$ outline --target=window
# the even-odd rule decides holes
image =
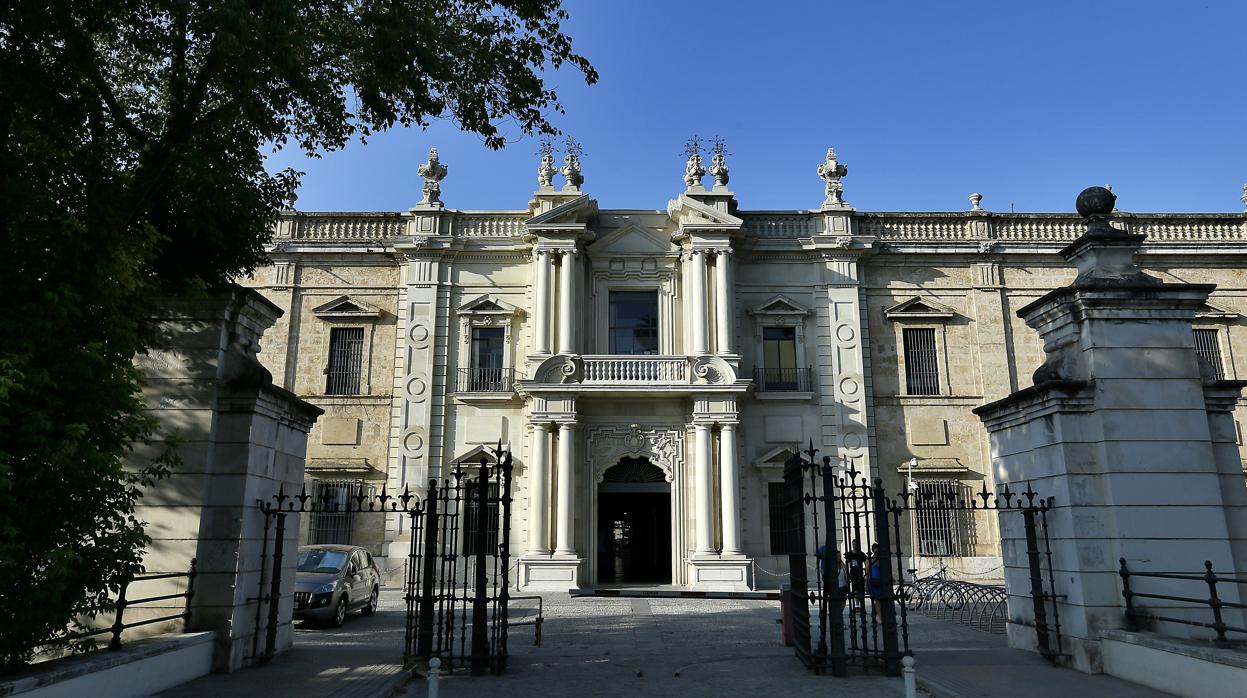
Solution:
[[[609,353],[619,355],[657,355],[659,348],[658,323],[658,295],[656,291],[612,291],[609,295]]]
[[[785,520],[785,486],[783,482],[768,483],[768,504],[770,527],[770,554],[775,555],[788,555],[787,536],[787,530]]]
[[[1205,361],[1212,367],[1214,377],[1218,380],[1224,379],[1224,372],[1218,338],[1218,331],[1214,329],[1194,329],[1195,349],[1199,357]]]
[[[935,328],[904,328],[903,335],[906,381],[906,390],[909,395],[938,395],[940,391]]]
[[[364,328],[330,328],[330,346],[326,390],[326,395],[360,395]]]
[[[763,365],[755,379],[760,391],[793,391],[809,389],[805,370],[798,365],[796,328],[791,326],[763,327]]]
[[[350,544],[352,536],[352,522],[351,499],[356,496],[372,497],[374,489],[360,482],[340,481],[317,481],[314,489],[315,497],[313,504],[318,508],[312,518],[310,544]]]
[[[467,372],[465,383],[460,389],[471,391],[510,391],[510,373],[505,367],[505,329],[501,327],[473,327],[471,339],[471,367]]]
[[[917,504],[914,513],[918,539],[917,555],[927,557],[958,557],[968,555],[973,544],[974,530],[973,512],[950,508],[950,502],[958,500],[969,502],[973,496],[967,485],[955,480],[927,480],[917,482]]]
[[[478,552],[476,547],[477,531],[477,523],[480,509],[479,491],[473,486],[465,490],[464,496],[468,504],[464,509],[466,520],[462,526],[465,535],[463,551],[465,555],[474,555]],[[484,552],[487,556],[497,554],[499,541],[499,492],[497,483],[488,483],[487,504],[487,515],[488,529],[486,533],[486,547]]]

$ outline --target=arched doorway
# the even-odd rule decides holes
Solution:
[[[671,503],[670,486],[661,470],[645,458],[624,458],[606,472],[598,487],[597,556],[598,584],[669,584],[671,580]]]

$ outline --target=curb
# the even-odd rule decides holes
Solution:
[[[919,673],[916,677],[916,683],[918,688],[936,698],[970,698],[964,694],[945,685],[931,679],[925,678]]]

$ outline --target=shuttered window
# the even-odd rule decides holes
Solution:
[[[326,395],[360,395],[362,357],[364,328],[331,328],[329,358],[326,389]]]
[[[938,395],[940,391],[936,346],[935,328],[905,328],[903,332],[906,380],[906,392],[910,395]]]
[[[785,509],[785,485],[781,482],[768,483],[768,504],[770,527],[770,552],[774,555],[783,555],[788,554],[786,536]]]
[[[1197,354],[1213,368],[1215,378],[1219,380],[1224,379],[1224,374],[1222,360],[1218,338],[1218,331],[1214,329],[1194,329],[1195,347]]]

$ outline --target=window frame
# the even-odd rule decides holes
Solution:
[[[368,382],[365,378],[365,356],[369,338],[366,327],[355,325],[337,325],[329,327],[329,337],[325,371],[324,396],[357,396],[367,394]],[[339,385],[335,384],[335,358],[344,352],[346,355],[345,360],[348,364],[346,374],[349,380],[351,371],[350,361],[354,361],[354,386]],[[353,333],[358,331],[358,340],[353,338],[342,340],[343,344],[358,341],[358,347],[353,353],[349,349],[342,349],[335,346],[335,338],[344,337],[347,332]]]
[[[661,289],[654,287],[646,288],[611,288],[607,290],[606,299],[606,349],[608,354],[614,356],[663,356],[662,306]],[[652,328],[654,333],[654,353],[629,353],[625,354],[618,352],[615,343],[615,329],[612,311],[616,294],[630,294],[637,295],[644,294],[653,296],[654,315]],[[633,334],[633,344],[637,343]]]
[[[913,297],[884,310],[884,317],[894,325],[894,345],[897,357],[897,395],[901,397],[926,398],[948,397],[954,394],[948,358],[948,322],[956,316],[952,309],[926,297]],[[908,382],[908,363],[904,336],[907,329],[929,329],[934,331],[935,365],[938,375],[936,392],[928,394],[910,392]]]
[[[767,393],[779,393],[798,396],[813,394],[809,392],[799,392],[801,387],[801,370],[809,371],[807,391],[812,391],[814,383],[813,371],[808,362],[806,349],[805,326],[807,318],[811,313],[807,308],[782,295],[772,297],[749,311],[754,323],[754,367],[765,370],[772,367],[766,364],[766,329],[792,328],[794,336],[795,358],[797,374],[796,379],[797,386],[794,390],[772,391],[760,391],[755,395],[767,395]]]
[[[767,496],[768,550],[770,555],[777,556],[789,556],[787,541],[787,526],[785,513],[785,504],[783,496],[785,487],[784,481],[767,481]],[[778,491],[779,497],[777,501],[775,496]],[[778,514],[778,526],[776,517]]]
[[[1222,341],[1223,334],[1217,326],[1203,326],[1196,324],[1193,328],[1193,347],[1197,355],[1210,363],[1215,371],[1217,380],[1224,380],[1227,376],[1227,367],[1225,347]],[[1210,349],[1215,350],[1215,362],[1211,361],[1201,350],[1200,333],[1205,333],[1205,337],[1211,334],[1212,340]]]
[[[459,306],[456,311],[459,321],[460,337],[458,354],[452,375],[461,375],[457,369],[477,369],[474,337],[475,330],[487,328],[501,329],[503,333],[502,342],[501,374],[509,384],[509,390],[495,391],[455,391],[460,393],[475,394],[479,397],[486,395],[509,396],[514,394],[514,373],[516,350],[515,344],[517,339],[516,326],[524,313],[518,308],[490,294],[475,297]]]
[[[326,377],[318,387],[309,386],[311,394],[327,396],[344,396],[348,397],[373,395],[374,387],[372,379],[373,348],[376,324],[383,314],[380,309],[354,296],[340,295],[312,310],[312,314],[323,323],[322,328],[327,328],[324,338],[323,367],[322,372]],[[339,328],[362,328],[364,337],[361,352],[360,383],[358,392],[353,394],[328,393],[328,379],[333,330]],[[300,381],[296,379],[296,390]]]

